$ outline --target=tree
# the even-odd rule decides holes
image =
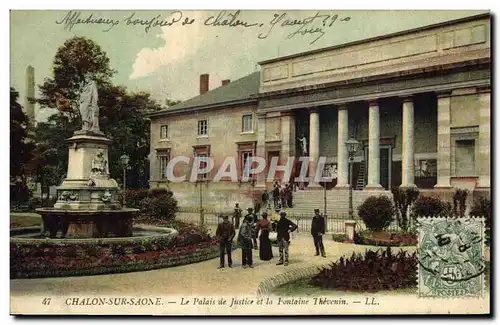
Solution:
[[[17,91],[11,87],[10,90],[10,196],[11,202],[19,203],[28,199],[30,195],[27,185],[26,170],[26,164],[31,158],[33,148],[33,144],[29,141],[28,134],[28,130],[29,122],[28,118],[22,110],[22,106],[17,102],[19,95]]]
[[[122,170],[119,157],[125,153],[130,156],[130,163],[131,170],[128,174],[127,187],[132,188],[145,186],[149,177],[149,166],[147,158],[149,151],[149,137],[150,131],[149,122],[143,115],[163,108],[154,102],[147,92],[129,93],[125,87],[112,85],[110,80],[115,71],[110,68],[108,59],[105,52],[93,41],[82,37],[75,37],[65,42],[57,52],[54,61],[54,77],[45,79],[44,84],[39,87],[41,95],[37,102],[44,107],[58,108],[59,113],[50,117],[48,123],[40,124],[36,131],[37,153],[32,168],[38,176],[38,180],[45,185],[59,185],[66,172],[68,155],[68,148],[64,139],[71,137],[74,131],[78,130],[81,125],[77,102],[79,95],[79,87],[86,73],[91,72],[95,77],[98,87],[100,126],[102,132],[113,141],[109,149],[109,169],[112,178],[121,180]]]
[[[79,89],[86,73],[91,73],[96,81],[99,87],[108,86],[115,72],[110,67],[110,61],[106,54],[96,42],[84,37],[73,37],[65,42],[57,51],[53,63],[53,78],[46,78],[40,87],[40,98],[36,101],[43,107],[56,108],[71,121],[79,116],[77,101],[79,96]]]

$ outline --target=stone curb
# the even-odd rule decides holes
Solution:
[[[326,267],[332,263],[330,262],[321,264],[308,266],[292,268],[284,273],[279,274],[266,279],[259,284],[257,290],[257,295],[260,296],[267,294],[271,292],[276,288],[282,285],[301,279],[305,278],[310,277],[318,273],[324,267]]]

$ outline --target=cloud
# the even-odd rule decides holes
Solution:
[[[174,65],[195,54],[199,49],[200,43],[194,40],[203,39],[206,35],[207,31],[201,27],[201,25],[196,23],[184,26],[180,22],[171,26],[161,27],[162,33],[157,36],[164,39],[165,45],[156,49],[148,48],[141,49],[137,55],[130,78],[132,80],[137,78],[149,76],[160,68]],[[197,21],[201,18],[202,12],[190,12],[188,17],[193,18]]]

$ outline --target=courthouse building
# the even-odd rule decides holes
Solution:
[[[208,75],[200,75],[200,95],[177,105],[151,115],[151,187],[170,187],[183,206],[197,206],[200,193],[197,187],[201,185],[205,202],[227,209],[237,202],[250,205],[251,197],[258,197],[264,188],[273,186],[265,182],[264,173],[247,182],[232,183],[228,180],[216,183],[210,182],[215,172],[206,176],[202,184],[168,182],[164,174],[166,163],[174,156],[210,156],[218,167],[227,156],[236,156],[240,176],[243,172],[243,161],[250,156],[264,157],[268,161],[273,157],[300,156],[303,148],[299,138],[305,138],[312,174],[319,157],[326,156],[328,164],[336,169],[336,179],[327,186],[329,205],[347,209],[348,157],[345,142],[352,136],[361,144],[354,158],[353,175],[356,203],[367,196],[387,191],[394,186],[416,186],[428,194],[448,195],[456,188],[467,188],[477,196],[490,191],[490,96],[491,74],[490,43],[490,15],[479,15],[383,36],[260,62],[260,71],[233,82],[226,81],[218,88],[208,92]],[[301,194],[303,202],[315,202],[321,195],[316,191],[326,185],[310,182]],[[179,164],[175,173],[189,173],[191,166]]]

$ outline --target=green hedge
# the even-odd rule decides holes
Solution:
[[[395,247],[404,246],[414,246],[418,244],[418,239],[415,234],[394,232],[388,232],[389,238],[377,238],[377,232],[367,231],[357,232],[355,235],[355,243],[360,245],[383,246],[391,246]]]

